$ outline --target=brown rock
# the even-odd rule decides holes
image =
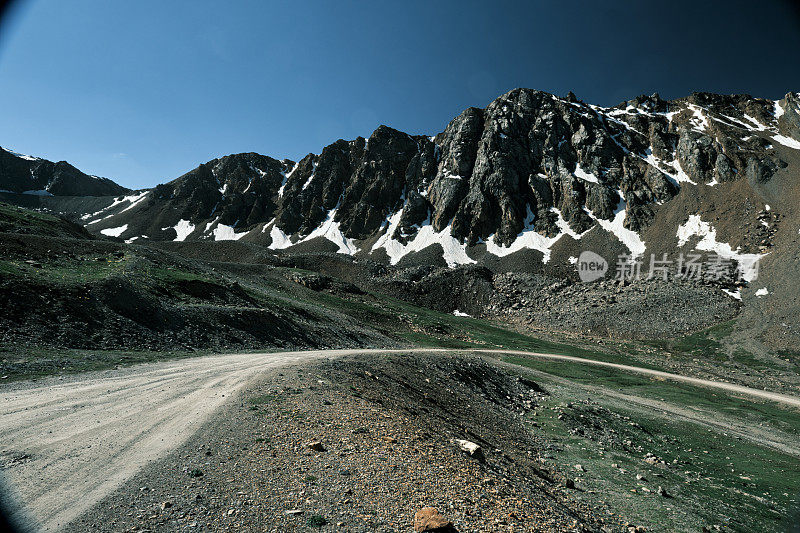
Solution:
[[[453,524],[441,515],[436,508],[430,507],[425,507],[416,513],[414,520],[414,532],[444,532],[453,530]]]

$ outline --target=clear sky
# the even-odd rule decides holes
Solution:
[[[109,177],[128,187],[147,187],[172,179],[206,161],[230,153],[247,151],[297,159],[338,139],[369,135],[380,123],[411,133],[436,134],[466,106],[486,106],[492,99],[515,87],[529,87],[563,95],[571,90],[585,101],[605,106],[655,91],[669,99],[697,91],[750,94],[775,99],[800,88],[800,22],[790,2],[763,0],[757,3],[733,1],[608,2],[536,1],[285,1],[18,0],[0,27],[0,146],[54,160],[67,160],[88,173]]]

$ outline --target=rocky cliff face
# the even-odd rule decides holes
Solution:
[[[468,108],[435,137],[412,136],[382,125],[368,139],[340,140],[296,163],[251,153],[230,155],[204,164],[172,182],[127,198],[85,218],[91,230],[130,239],[143,238],[168,240],[243,239],[282,249],[313,242],[347,254],[366,254],[396,262],[432,246],[449,265],[477,262],[488,256],[505,257],[517,252],[535,252],[547,264],[554,250],[595,231],[631,254],[641,256],[654,240],[644,238],[659,212],[676,224],[692,213],[668,214],[676,197],[741,196],[741,183],[750,191],[764,191],[776,173],[784,173],[800,151],[800,96],[792,92],[779,102],[742,95],[728,96],[700,93],[668,102],[656,95],[635,98],[610,109],[584,103],[571,94],[563,98],[530,89],[517,89],[501,96],[484,109]],[[754,205],[766,201],[753,194]]]
[[[6,193],[51,196],[114,196],[126,193],[130,191],[106,178],[102,178],[85,174],[65,161],[54,163],[44,159],[19,154],[0,148],[0,190]]]

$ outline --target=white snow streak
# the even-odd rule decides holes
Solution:
[[[149,191],[146,191],[137,196],[129,196],[124,198],[131,202],[131,205],[128,206],[120,211],[118,212],[121,213],[126,212],[142,202],[149,193]]]
[[[32,156],[19,153],[8,149],[4,149],[4,150],[13,155],[20,158],[27,160],[34,161],[39,159],[39,158]]]
[[[568,223],[563,217],[560,211],[555,208],[551,208],[551,212],[555,213],[558,217],[556,223],[557,227],[562,231],[554,237],[546,237],[535,230],[532,225],[534,217],[529,205],[524,229],[520,232],[515,240],[508,246],[498,245],[495,241],[495,235],[490,236],[485,242],[487,252],[498,257],[503,257],[524,249],[531,249],[539,251],[543,254],[542,263],[548,263],[551,257],[551,247],[566,234],[577,240],[579,240],[585,233],[579,234],[570,228]]]
[[[338,247],[337,253],[352,255],[356,254],[359,250],[356,246],[354,241],[345,237],[340,229],[340,223],[334,221],[335,215],[339,205],[332,209],[323,223],[308,235],[298,242],[306,242],[317,237],[323,237],[337,245]]]
[[[776,120],[780,118],[784,113],[784,109],[783,108],[780,104],[778,100],[774,101],[774,115]]]
[[[122,212],[126,211],[135,205],[147,195],[151,191],[145,191],[138,194],[135,194],[116,199],[110,204],[97,212],[90,214],[82,215],[81,220],[89,220],[105,213],[117,206],[129,201],[131,205],[126,207]],[[92,221],[87,224],[94,224],[112,216],[114,214],[109,214],[104,217]]]
[[[278,196],[283,197],[285,187],[288,181],[288,180],[298,167],[299,165],[299,160],[294,166],[290,172],[283,174],[284,178],[280,187],[278,191]]]
[[[601,227],[615,235],[619,241],[623,243],[628,249],[633,257],[636,258],[644,254],[646,247],[645,243],[637,233],[624,227],[624,222],[626,215],[626,202],[622,198],[615,209],[614,217],[611,221],[598,218],[591,211],[586,210],[590,217],[594,219]],[[620,197],[624,196],[620,192]]]
[[[402,215],[402,209],[389,218],[385,233],[380,237],[372,247],[371,252],[383,247],[389,257],[392,265],[396,264],[407,254],[420,251],[434,244],[439,244],[443,250],[443,258],[450,267],[463,264],[472,264],[477,262],[466,254],[466,245],[461,243],[450,234],[451,226],[449,225],[440,232],[435,232],[430,222],[430,218],[420,227],[413,240],[403,244],[392,238]]]
[[[727,294],[737,300],[741,301],[742,297],[741,296],[741,291],[738,289],[734,291],[732,291],[725,289],[720,289],[726,294]]]
[[[776,134],[772,136],[773,140],[781,144],[790,148],[796,149],[800,149],[800,141],[780,134]]]
[[[688,104],[688,108],[693,112],[693,117],[689,119],[689,120],[692,125],[694,130],[700,132],[704,132],[708,129],[709,123],[707,117],[703,113],[704,109],[701,107],[694,104]]]
[[[700,215],[690,215],[687,222],[678,227],[677,234],[679,247],[686,245],[689,239],[694,236],[702,237],[695,247],[696,250],[713,252],[721,258],[735,260],[739,265],[744,280],[748,282],[752,281],[758,276],[758,262],[765,254],[754,254],[740,253],[738,248],[734,251],[729,243],[717,242],[716,231],[709,223],[702,221]]]

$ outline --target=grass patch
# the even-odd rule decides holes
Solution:
[[[377,302],[356,301],[325,293],[318,293],[318,297],[325,305],[365,322],[395,337],[421,347],[434,347],[458,349],[483,348],[543,352],[621,363],[630,363],[635,360],[618,351],[597,350],[533,337],[507,329],[483,319],[460,317],[413,305],[403,301],[375,294],[368,295]]]
[[[40,378],[52,375],[68,374],[102,370],[158,361],[177,359],[210,354],[205,351],[196,352],[184,351],[158,351],[84,350],[66,349],[0,347],[0,375],[4,382]]]
[[[265,394],[257,396],[248,399],[248,402],[254,406],[259,406],[282,401],[283,399],[280,395],[276,394]]]
[[[585,365],[570,362],[539,360],[521,357],[503,357],[504,361],[568,379],[575,382],[590,385],[640,397],[658,400],[700,411],[720,412],[750,423],[754,425],[768,424],[791,435],[800,435],[800,411],[783,407],[773,402],[743,399],[715,389],[695,386],[688,384],[639,375],[614,369]]]
[[[734,330],[735,321],[731,320],[674,340],[660,340],[650,341],[648,344],[673,353],[695,358],[703,358],[707,360],[728,361],[728,356],[721,341],[732,334]]]
[[[582,464],[588,472],[579,476],[577,499],[596,504],[601,500],[608,502],[626,519],[658,531],[695,531],[718,524],[726,531],[775,532],[787,530],[787,517],[797,506],[797,488],[800,483],[800,462],[794,457],[692,422],[631,404],[621,406],[619,400],[540,377],[536,379],[552,394],[543,400],[537,416],[530,416],[531,431],[553,443],[556,451],[550,458],[566,472],[574,472],[573,464]],[[761,408],[773,413],[782,409],[754,405],[731,398],[718,397],[713,406],[724,412],[729,401],[734,409]],[[620,416],[607,416],[575,399],[586,396]],[[691,400],[690,392],[699,396],[693,403],[703,405],[706,401],[706,390],[684,391],[682,400]],[[667,466],[648,464],[643,460],[646,452],[666,461]],[[672,496],[664,499],[654,493],[660,485]],[[638,481],[635,474],[643,474],[645,479]],[[572,408],[565,408],[566,402],[574,402]]]
[[[324,526],[329,522],[321,515],[315,514],[310,516],[307,523],[310,527],[319,528]]]
[[[61,284],[72,285],[101,280],[117,275],[121,275],[131,271],[129,263],[123,258],[116,258],[108,257],[98,261],[70,261],[43,263],[41,268],[34,267],[20,260],[0,260],[0,273],[16,277],[27,276],[35,282],[42,284]]]

